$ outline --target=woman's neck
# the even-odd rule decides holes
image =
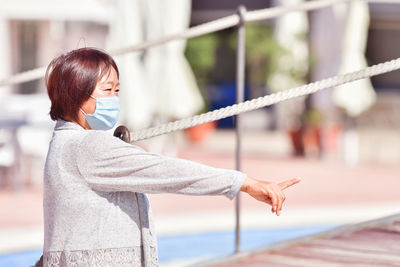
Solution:
[[[91,128],[87,122],[84,116],[81,111],[78,111],[78,114],[77,119],[74,119],[69,116],[65,116],[64,118],[67,122],[68,121],[75,123],[79,125],[86,130],[90,130]]]

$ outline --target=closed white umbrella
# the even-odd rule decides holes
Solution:
[[[305,37],[308,30],[308,21],[306,12],[293,12],[277,18],[275,26],[275,36],[277,41],[287,52],[278,59],[277,68],[271,76],[268,82],[269,87],[274,91],[284,90],[304,84],[304,78],[308,71],[308,60],[309,54],[307,41]],[[298,118],[304,110],[304,97],[277,104],[278,122],[282,126],[286,127],[295,126],[299,123]],[[280,0],[275,3],[282,6],[288,6],[300,4],[304,0]]]
[[[364,55],[366,47],[369,22],[369,12],[368,3],[361,1],[354,1],[350,3],[344,38],[342,58],[342,62],[340,68],[339,73],[344,73],[361,69],[366,67],[367,63]],[[370,79],[364,79],[336,87],[333,92],[333,99],[335,104],[345,109],[348,115],[353,117],[357,116],[372,106],[376,99],[376,95],[371,83]]]
[[[169,119],[177,119],[191,116],[202,110],[204,104],[193,74],[189,65],[184,56],[186,40],[179,40],[157,47],[148,49],[145,59],[145,64],[148,76],[151,77],[150,83],[151,89],[155,97],[156,108],[155,112],[159,117]],[[168,1],[160,0],[145,0],[146,12],[146,27],[147,39],[151,40],[163,36],[181,32],[189,28],[191,9],[191,1],[185,0],[172,0]]]
[[[141,58],[141,53],[129,53],[129,54],[118,56],[116,59],[119,65],[121,89],[120,95],[121,101],[121,114],[120,121],[131,129],[145,128],[150,125],[155,102],[148,89],[148,81]],[[141,0],[117,0],[116,7],[113,19],[110,27],[109,44],[109,48],[117,48],[139,43],[143,42],[143,29],[141,6]]]
[[[351,166],[357,165],[359,152],[359,144],[357,131],[354,128],[354,122],[352,118],[357,116],[372,106],[376,99],[376,95],[371,83],[370,79],[363,79],[334,88],[333,95],[333,100],[335,104],[343,108],[349,117],[345,130],[342,136],[342,149],[344,161]],[[364,57],[367,41],[368,30],[369,22],[369,12],[368,3],[360,1],[354,1],[349,4],[343,43],[342,61],[340,66],[339,73],[343,73],[353,71],[367,67],[365,56]]]

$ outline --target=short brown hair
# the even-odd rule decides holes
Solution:
[[[66,116],[75,120],[77,120],[78,113],[81,106],[90,96],[94,90],[98,80],[108,73],[112,66],[116,71],[119,78],[119,73],[118,68],[114,60],[106,53],[94,48],[83,48],[71,51],[52,60],[47,69],[45,78],[48,95],[51,101],[50,115],[52,120],[65,119]]]

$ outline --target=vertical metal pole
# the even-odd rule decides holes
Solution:
[[[238,14],[240,19],[237,30],[237,55],[236,68],[237,66],[236,75],[236,102],[239,103],[244,101],[245,72],[245,32],[244,17],[247,9],[243,6],[238,6]],[[241,169],[241,126],[240,115],[236,115],[236,168],[239,172]],[[238,253],[240,250],[240,194],[238,194],[236,200],[236,218],[235,241],[235,253]]]

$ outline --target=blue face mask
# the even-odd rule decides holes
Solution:
[[[113,128],[117,122],[119,117],[120,107],[120,101],[119,97],[115,96],[107,97],[97,97],[97,98],[90,96],[96,100],[96,106],[94,114],[87,114],[81,109],[82,112],[85,116],[86,120],[91,128],[94,130],[108,130]]]

